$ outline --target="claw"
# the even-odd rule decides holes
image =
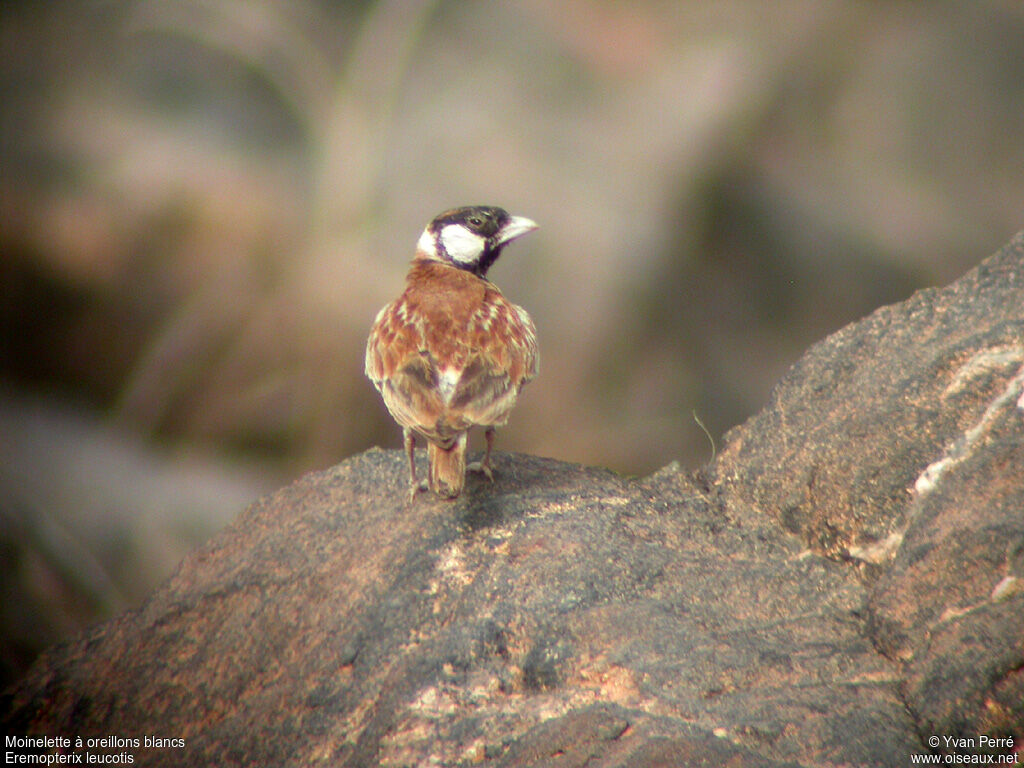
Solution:
[[[419,493],[428,490],[428,484],[425,480],[417,482],[414,479],[410,486],[409,501],[414,501]]]
[[[472,462],[467,465],[467,470],[483,474],[489,481],[493,482],[493,472],[489,462]]]
[[[482,461],[478,462],[472,462],[467,466],[467,470],[482,473],[489,481],[493,482],[493,474],[491,462],[491,454],[495,437],[495,430],[492,426],[485,430],[486,446],[486,450]]]

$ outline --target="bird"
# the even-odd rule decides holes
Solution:
[[[366,346],[365,373],[382,397],[388,411],[402,429],[403,445],[409,464],[410,499],[428,488],[443,499],[455,499],[463,491],[467,468],[493,480],[491,457],[496,428],[505,425],[523,386],[537,375],[540,364],[535,325],[526,310],[510,302],[486,275],[507,244],[538,228],[536,222],[494,206],[467,206],[441,212],[426,227],[419,238],[402,295],[379,311],[372,325]],[[481,461],[466,465],[467,435],[471,427],[484,427],[486,450]],[[429,470],[427,483],[417,483],[414,455],[418,439],[426,441]]]

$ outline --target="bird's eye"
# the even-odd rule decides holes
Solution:
[[[478,227],[483,226],[483,220],[478,216],[472,216],[468,218],[468,222],[471,226]]]

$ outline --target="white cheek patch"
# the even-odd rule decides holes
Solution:
[[[483,253],[486,240],[459,224],[450,224],[443,228],[440,235],[441,242],[446,252],[453,261],[462,264],[472,264],[478,261]]]
[[[437,259],[437,255],[434,237],[428,228],[423,231],[417,243],[417,251],[427,256],[427,257]]]

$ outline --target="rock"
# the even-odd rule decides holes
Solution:
[[[979,737],[1013,739],[996,750],[1009,753],[1024,743],[1024,235],[960,280],[877,312],[814,346],[778,385],[766,410],[728,434],[722,454],[695,476],[671,466],[643,480],[526,455],[497,454],[494,485],[473,477],[458,501],[408,500],[401,452],[374,449],[257,501],[209,544],[189,556],[143,606],[47,652],[0,703],[8,733],[139,739],[95,754],[126,753],[143,766],[391,766],[442,765],[651,767],[656,766],[907,766],[932,736],[963,738],[957,754],[985,748]],[[147,747],[145,736],[185,740]]]

